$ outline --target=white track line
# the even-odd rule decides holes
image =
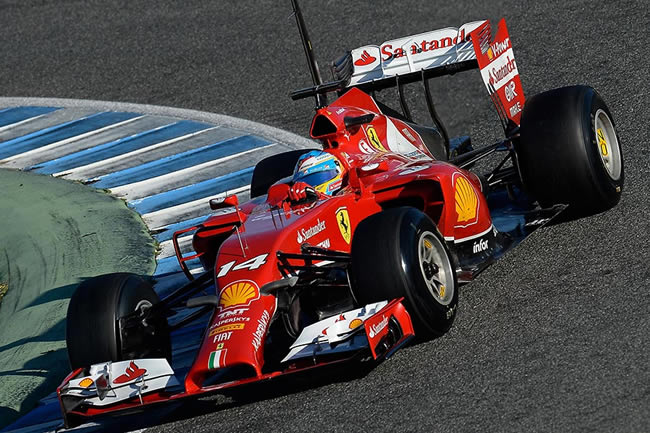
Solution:
[[[254,148],[249,150],[206,162],[151,178],[129,184],[116,187],[110,189],[111,194],[124,199],[133,200],[145,198],[151,195],[153,191],[159,190],[161,185],[171,184],[174,179],[182,178],[191,179],[191,174],[202,169],[220,164],[226,161],[248,154],[277,145],[275,142],[265,146]],[[215,178],[221,175],[223,175],[215,172]]]
[[[75,136],[33,149],[19,154],[13,155],[2,160],[0,160],[0,163],[7,162],[20,158],[37,154],[40,152],[47,151],[64,145],[76,141],[86,138],[117,127],[125,125],[137,120],[144,118],[144,114],[143,116],[139,116],[120,122],[113,124]]]
[[[38,115],[34,117],[28,118],[21,121],[10,124],[0,127],[0,132],[4,132],[4,131],[21,125],[31,121],[35,120],[44,116],[51,113],[46,113],[44,114]]]
[[[160,251],[156,258],[158,260],[169,257],[174,256],[175,252],[172,240],[170,239],[159,244]],[[188,231],[188,234],[178,238],[179,242],[179,246],[182,253],[185,253],[192,250],[193,233]]]
[[[55,177],[63,177],[69,180],[95,180],[99,178],[92,179],[93,171],[96,172],[104,166],[112,164],[121,160],[131,158],[140,154],[150,152],[156,149],[167,146],[174,143],[194,137],[200,134],[220,128],[221,124],[213,127],[198,131],[178,137],[174,138],[143,148],[85,165],[76,167],[54,174]]]

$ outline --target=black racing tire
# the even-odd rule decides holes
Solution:
[[[520,139],[514,143],[521,177],[524,186],[543,207],[559,204],[568,204],[570,216],[577,218],[609,210],[619,202],[624,183],[624,174],[622,153],[611,113],[602,98],[593,88],[586,86],[572,86],[552,90],[534,96],[527,101],[522,114]]]
[[[77,288],[70,301],[67,312],[66,331],[66,341],[70,364],[73,369],[87,367],[95,363],[143,358],[170,358],[171,352],[170,340],[165,317],[148,319],[147,328],[130,330],[129,341],[123,341],[119,326],[119,320],[143,305],[148,306],[158,303],[159,299],[149,281],[135,274],[123,273],[114,273],[99,276],[83,281]]]
[[[360,222],[355,230],[351,250],[350,277],[353,291],[360,305],[403,297],[403,303],[410,315],[418,338],[428,339],[444,334],[451,326],[456,315],[458,299],[458,285],[453,260],[436,226],[430,218],[416,208],[408,207],[401,207],[386,210],[370,216]],[[438,270],[430,266],[434,262]]]
[[[250,197],[253,198],[266,194],[269,188],[276,182],[286,177],[293,175],[294,169],[299,157],[308,152],[316,149],[299,149],[270,156],[258,162],[254,169],[251,182]]]

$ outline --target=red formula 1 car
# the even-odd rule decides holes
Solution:
[[[251,201],[240,205],[235,195],[210,203],[216,214],[192,230],[195,256],[183,257],[177,241],[187,230],[173,235],[178,258],[190,281],[160,301],[149,282],[130,274],[108,274],[82,283],[70,301],[66,342],[73,371],[57,389],[66,424],[73,425],[87,418],[207,393],[343,361],[384,359],[415,335],[426,339],[446,333],[457,315],[459,285],[472,280],[483,269],[564,210],[570,219],[603,211],[618,203],[624,180],[621,152],[611,115],[602,99],[592,88],[579,86],[557,89],[525,99],[505,22],[501,20],[493,38],[489,21],[479,21],[354,49],[332,64],[334,82],[322,83],[298,4],[293,5],[315,86],[294,92],[292,98],[315,97],[318,108],[309,133],[322,142],[322,150],[298,150],[269,157],[256,165],[251,186]],[[428,86],[429,78],[478,68],[503,124],[505,139],[473,150],[469,137],[449,138],[435,110]],[[209,315],[198,350],[189,366],[177,367],[170,351],[170,331]],[[424,93],[434,126],[415,125],[403,96],[403,85],[423,81]],[[369,95],[388,87],[397,88],[401,111],[393,110]],[[186,265],[186,260],[199,257],[206,272],[195,278]],[[212,295],[195,296],[215,288]],[[331,93],[338,97],[328,104]]]

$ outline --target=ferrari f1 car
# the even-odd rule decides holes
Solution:
[[[240,205],[235,195],[210,202],[215,213],[201,225],[173,234],[177,257],[190,281],[161,300],[146,279],[130,274],[102,275],[81,284],[70,301],[67,319],[67,348],[73,370],[57,390],[66,425],[71,426],[87,418],[200,395],[344,361],[378,361],[388,357],[415,335],[425,340],[446,333],[457,315],[459,286],[466,283],[535,230],[563,212],[566,218],[576,218],[608,210],[618,203],[624,183],[623,160],[612,116],[598,92],[587,86],[575,86],[552,90],[525,100],[510,37],[502,19],[493,35],[489,21],[479,21],[356,48],[332,63],[333,81],[323,83],[300,10],[295,0],[293,6],[314,85],[291,93],[294,99],[314,97],[316,109],[309,135],[322,143],[322,150],[297,150],[265,158],[254,168],[249,201]],[[473,148],[469,137],[450,138],[436,111],[429,89],[430,78],[478,69],[501,122],[505,137],[494,144]],[[200,345],[189,367],[177,367],[171,349],[171,332],[208,315]],[[421,82],[433,126],[415,124],[404,96],[404,86]],[[387,88],[397,89],[399,110],[380,102],[378,92]],[[178,238],[192,234],[194,255],[182,255]],[[205,271],[200,276],[189,271],[186,261],[199,258]],[[313,165],[302,170],[309,158]]]

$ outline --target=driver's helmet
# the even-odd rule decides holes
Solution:
[[[340,161],[333,155],[329,153],[315,150],[303,154],[298,160],[294,171],[293,182],[301,181],[308,184],[321,193],[328,195],[332,195],[342,187],[342,180],[344,173],[344,169]]]

